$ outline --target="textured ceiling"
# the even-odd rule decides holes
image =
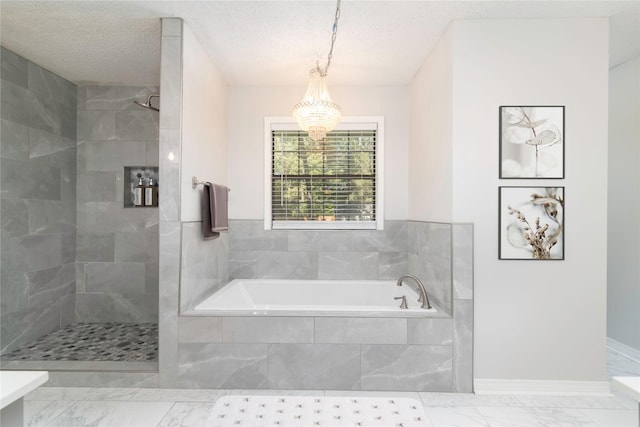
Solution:
[[[3,46],[76,83],[108,83],[138,85],[159,85],[160,17],[182,17],[210,57],[231,85],[281,85],[306,83],[308,70],[319,60],[324,65],[329,47],[335,4],[334,0],[252,1],[1,1],[0,39]],[[403,85],[409,82],[451,20],[457,19],[611,17],[611,66],[640,55],[640,1],[630,1],[365,1],[343,0],[338,36],[329,77],[331,84],[370,85]]]

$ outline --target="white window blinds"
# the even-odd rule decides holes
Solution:
[[[315,142],[307,136],[306,132],[291,130],[271,130],[271,217],[273,228],[279,228],[277,224],[287,224],[290,229],[292,222],[354,223],[375,228],[376,214],[376,148],[377,130],[338,130],[328,133],[325,139]]]

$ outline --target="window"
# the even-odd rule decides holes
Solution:
[[[382,201],[382,169],[383,119],[379,117],[344,118],[340,125],[322,140],[314,141],[289,118],[265,118],[265,169],[266,173],[265,188],[265,229],[382,229],[383,222]]]

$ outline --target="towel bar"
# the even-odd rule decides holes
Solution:
[[[206,181],[199,181],[197,177],[193,175],[192,180],[192,188],[195,189],[196,189],[198,185],[205,185],[206,183]],[[231,189],[228,189],[228,191],[231,191]]]

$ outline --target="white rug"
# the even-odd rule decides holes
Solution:
[[[416,427],[429,425],[422,404],[415,399],[407,398],[332,397],[285,396],[228,395],[220,398],[216,403],[206,423],[208,427],[246,426],[257,427],[304,427],[327,426],[333,427],[354,426]]]

